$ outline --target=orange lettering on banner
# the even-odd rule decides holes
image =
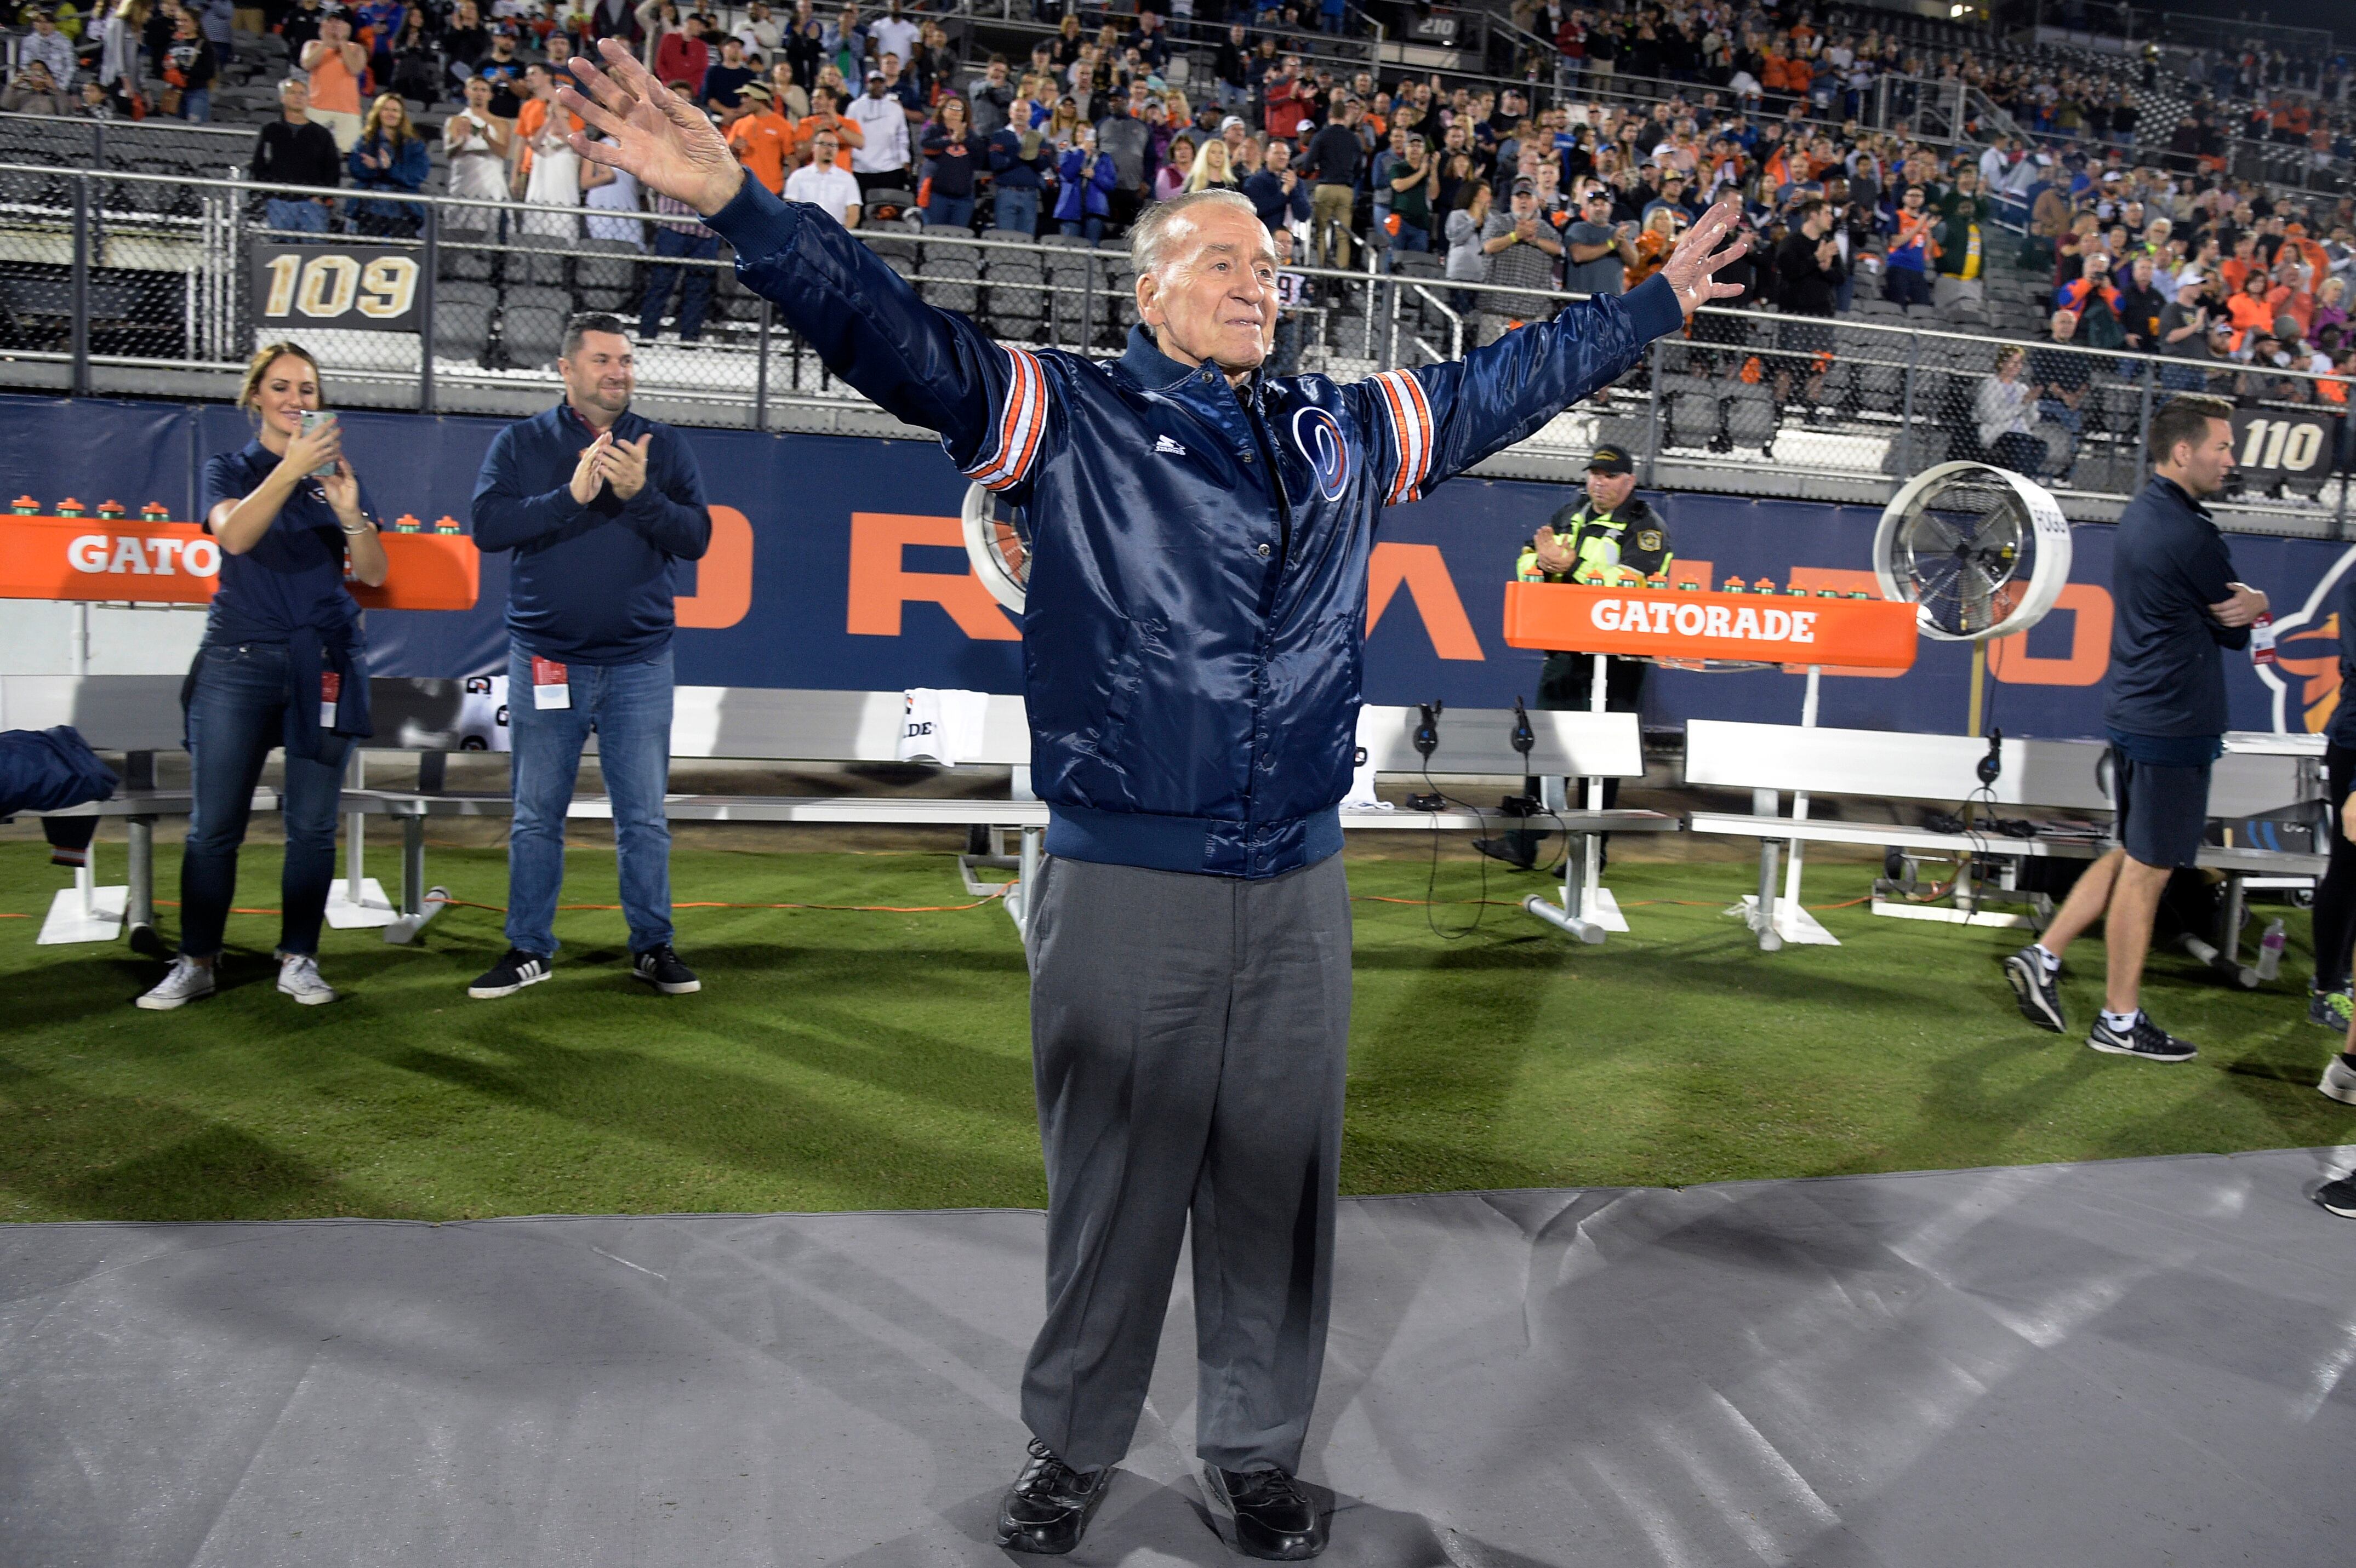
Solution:
[[[967,564],[959,572],[911,572],[903,568],[904,550],[913,545],[964,549],[962,525],[958,517],[855,512],[851,514],[846,629],[850,635],[896,636],[902,634],[902,605],[912,601],[938,604],[967,636],[979,640],[1020,641],[1020,633]]]
[[[2073,613],[2070,654],[2063,657],[2036,657],[2027,652],[2027,632],[1994,640],[1988,645],[1988,672],[2007,684],[2083,687],[2098,684],[2106,673],[2114,618],[2114,602],[2108,591],[2096,583],[2067,583],[2062,589],[2054,610]]]
[[[706,552],[696,564],[696,588],[693,593],[675,600],[676,624],[684,628],[723,629],[739,624],[748,613],[752,600],[754,534],[747,516],[734,507],[712,505],[709,508],[712,534]]]
[[[1789,572],[1789,585],[1813,592],[1826,589],[1844,594],[1862,591],[1879,600],[1881,596],[1878,578],[1872,571],[1794,566]],[[1880,678],[1895,678],[1909,672],[1903,669],[1826,666],[1822,672],[1827,676]]]
[[[1372,549],[1366,631],[1369,637],[1399,586],[1405,585],[1421,618],[1437,656],[1442,659],[1481,661],[1485,659],[1439,547],[1425,544],[1379,543]]]
[[[2342,695],[2339,653],[2339,618],[2336,611],[2326,616],[2320,626],[2311,625],[2280,637],[2277,645],[2279,672],[2286,678],[2296,678],[2302,684],[2297,701],[2308,733],[2324,732],[2334,715]]]

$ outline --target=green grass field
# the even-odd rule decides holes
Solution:
[[[298,1008],[271,987],[274,917],[234,916],[222,995],[170,1015],[128,1005],[160,970],[119,946],[36,947],[37,919],[0,919],[0,1220],[275,1218],[1039,1205],[1044,1200],[1028,1068],[1023,962],[1010,921],[989,904],[954,913],[685,909],[678,945],[707,982],[700,997],[659,998],[629,979],[619,914],[590,911],[559,918],[565,950],[551,982],[496,1004],[468,1001],[463,987],[502,949],[497,913],[453,909],[405,950],[366,932],[329,933],[322,963],[345,1001]],[[1433,936],[1421,899],[1422,859],[1354,860],[1357,975],[1344,1190],[1362,1192],[1704,1181],[2329,1144],[2352,1136],[2356,1115],[2313,1092],[2332,1038],[2305,1022],[2300,952],[2268,992],[2230,993],[2172,955],[2158,959],[2147,999],[2160,1019],[2205,1047],[2196,1063],[2169,1068],[2105,1058],[2021,1023],[1996,968],[2019,935],[1878,919],[1857,908],[1822,914],[1846,946],[1762,955],[1724,909],[1752,873],[1740,862],[1615,865],[1612,880],[1636,932],[1588,949],[1504,906],[1462,941]],[[674,895],[725,902],[937,905],[965,901],[947,855],[679,850]],[[0,842],[0,910],[37,916],[64,879],[37,843]],[[436,848],[433,870],[462,898],[501,901],[502,851]],[[611,851],[575,850],[568,900],[614,901]],[[278,848],[248,849],[241,901],[274,905]],[[1809,900],[1823,905],[1866,891],[1867,867],[1813,869]],[[2100,945],[2086,944],[2064,989],[2077,1017],[2097,1004]],[[1440,896],[1467,900],[1479,887],[1461,841],[1446,851]],[[176,896],[177,853],[158,853],[159,899]],[[1492,896],[1518,897],[1537,881],[1494,875]],[[1460,902],[1432,912],[1449,928],[1475,912]]]

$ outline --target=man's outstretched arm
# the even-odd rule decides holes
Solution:
[[[1634,365],[1651,341],[1676,330],[1703,303],[1740,293],[1740,285],[1718,282],[1713,274],[1743,254],[1748,242],[1731,239],[1737,208],[1723,201],[1694,226],[1656,276],[1622,296],[1598,296],[1567,306],[1550,322],[1519,328],[1453,362],[1417,369],[1384,372],[1351,389],[1367,403],[1362,413],[1382,450],[1387,505],[1416,500],[1440,482],[1533,433],[1558,413],[1609,384]]]

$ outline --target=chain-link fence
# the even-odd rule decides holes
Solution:
[[[699,226],[630,210],[337,194],[230,181],[0,165],[0,383],[83,392],[225,397],[255,345],[291,336],[316,353],[343,405],[513,415],[546,405],[566,321],[584,310],[615,315],[636,337],[639,394],[650,412],[677,422],[758,429],[893,432],[899,428],[839,380],[735,274],[722,244]],[[1934,311],[1859,299],[1849,315],[1823,318],[1714,309],[1698,313],[1687,333],[1657,342],[1632,372],[1483,467],[1491,475],[1566,478],[1607,437],[1642,455],[1653,483],[1741,494],[1877,503],[1922,468],[1954,458],[1997,461],[2042,479],[2078,517],[2105,518],[2143,483],[2151,415],[2175,391],[2204,390],[2233,400],[2244,473],[2218,509],[2230,527],[2347,538],[2351,503],[2344,382],[2298,370],[2129,354],[2023,336],[2014,356],[1968,295]],[[1125,250],[878,224],[860,237],[930,304],[968,314],[996,339],[1102,357],[1119,354],[1136,320],[1135,283]],[[1401,253],[1378,272],[1308,269],[1279,330],[1278,368],[1354,380],[1382,368],[1437,364],[1558,309],[1572,297],[1448,280],[1440,258]]]

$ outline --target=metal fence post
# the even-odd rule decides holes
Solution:
[[[1093,345],[1093,317],[1098,291],[1097,275],[1097,250],[1092,242],[1087,245],[1078,350],[1083,357],[1089,357]]]
[[[421,412],[434,412],[437,405],[435,373],[436,318],[440,210],[440,203],[425,203],[422,254],[423,275],[420,283],[421,346],[419,407]]]
[[[772,323],[772,303],[765,296],[761,296],[759,315],[755,394],[754,427],[756,432],[766,432],[768,427],[770,340]]]
[[[2341,466],[2339,475],[2340,485],[2333,523],[2332,537],[2335,540],[2345,540],[2348,537],[2350,491],[2356,486],[2356,465]],[[2343,427],[2349,416],[2343,413],[2341,420]],[[2340,438],[2344,442],[2346,438],[2344,432]]]
[[[2136,464],[2136,476],[2129,480],[2127,487],[2131,494],[2136,490],[2145,465],[2154,410],[2157,365],[2155,360],[2147,358],[2144,362],[2144,374],[2141,379],[2137,431],[2135,449]]]
[[[1913,426],[1916,387],[1920,359],[1921,335],[1919,329],[1909,331],[1909,356],[1903,385],[1898,472],[1896,477],[1902,481],[1912,476],[1915,470]]]
[[[73,396],[86,396],[90,394],[89,335],[90,285],[91,227],[91,223],[89,174],[83,171],[74,176],[73,243],[70,275],[72,321],[70,330],[71,371],[70,385]]]
[[[1662,339],[1655,338],[1648,347],[1647,429],[1644,484],[1648,488],[1654,485],[1660,444],[1662,360]]]

